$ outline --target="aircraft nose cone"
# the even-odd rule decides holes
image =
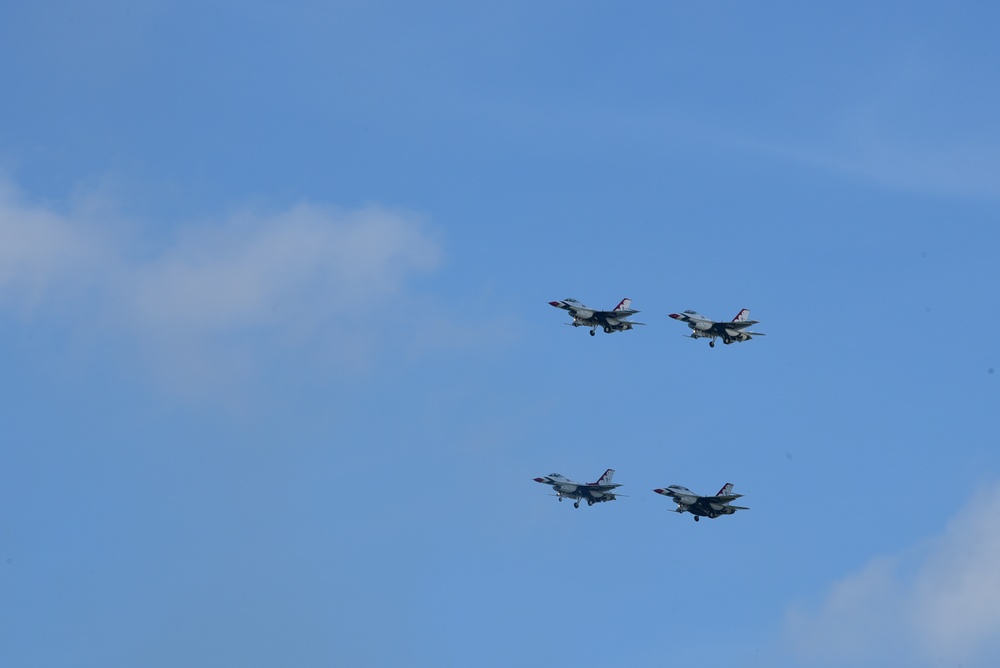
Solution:
[[[682,319],[682,317],[681,315],[676,313],[671,313],[673,314],[669,314],[669,318],[670,317],[674,319]]]
[[[560,306],[560,302],[556,301],[550,301],[549,304],[555,307],[556,307]]]
[[[545,479],[543,478],[537,477],[533,479],[535,481],[541,483],[545,482]]]

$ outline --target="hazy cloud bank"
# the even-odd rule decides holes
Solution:
[[[833,585],[821,605],[815,610],[796,609],[790,612],[786,627],[788,644],[803,666],[885,666],[996,665],[1000,658],[1000,482],[976,495],[952,520],[941,535],[934,538],[915,555],[873,559],[865,568]]]
[[[415,215],[374,207],[351,211],[305,203],[274,213],[246,211],[194,224],[178,225],[152,244],[141,222],[125,220],[98,197],[82,199],[69,213],[26,202],[10,183],[0,183],[0,307],[13,317],[33,323],[42,317],[64,323],[71,332],[127,341],[159,376],[184,391],[211,378],[225,380],[252,374],[262,358],[284,349],[308,348],[324,363],[358,364],[379,338],[378,306],[405,293],[407,282],[440,266],[443,250],[430,229]]]

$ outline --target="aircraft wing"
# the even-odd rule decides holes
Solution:
[[[599,317],[613,319],[621,319],[635,314],[640,312],[639,310],[631,309],[621,309],[623,310],[599,311],[593,311],[594,315]]]
[[[588,491],[593,491],[606,492],[617,488],[621,486],[620,484],[609,484],[603,485],[589,484],[584,485],[580,485],[579,488],[584,489]]]
[[[611,325],[623,323],[627,323],[629,325],[645,325],[645,323],[638,322],[627,320],[622,316],[614,316],[616,317],[602,318],[601,320]]]
[[[721,325],[727,328],[740,330],[759,323],[759,321],[748,320],[748,321],[717,322],[712,324],[717,325]]]

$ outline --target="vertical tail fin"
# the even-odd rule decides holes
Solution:
[[[631,299],[625,297],[614,309],[614,311],[620,311],[629,309],[631,304]]]
[[[615,473],[615,469],[609,469],[593,484],[602,485],[611,484],[612,479]]]
[[[726,483],[719,491],[716,496],[726,496],[731,495],[733,487],[733,483]]]
[[[743,322],[748,320],[750,315],[749,309],[744,308],[739,312],[733,320],[733,322]]]

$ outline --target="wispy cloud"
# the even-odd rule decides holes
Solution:
[[[993,118],[999,101],[989,91],[987,80],[963,80],[967,67],[951,62],[948,53],[925,54],[902,44],[898,52],[856,79],[855,86],[828,108],[815,109],[815,115],[795,123],[800,130],[793,129],[782,139],[766,143],[768,150],[794,160],[896,190],[949,197],[1000,199],[1000,141]]]
[[[991,142],[977,143],[958,138],[919,141],[897,136],[888,128],[867,127],[845,130],[829,144],[783,141],[733,140],[751,149],[896,190],[950,197],[993,199],[1000,198],[1000,145]]]
[[[22,204],[15,188],[8,183],[0,181],[0,303],[17,308],[24,314],[41,306],[44,301],[52,299],[56,293],[71,293],[83,287],[100,267],[109,267],[115,259],[107,254],[111,249],[95,234],[88,222],[81,220],[76,224],[65,216],[41,206],[33,207]]]
[[[157,375],[180,391],[194,391],[210,378],[223,383],[254,372],[260,366],[258,358],[279,348],[313,347],[324,363],[357,364],[378,340],[379,307],[407,292],[407,284],[414,276],[436,270],[444,253],[434,233],[418,216],[374,206],[350,211],[313,204],[300,204],[276,213],[246,211],[177,228],[153,250],[140,248],[139,222],[95,215],[92,207],[81,205],[68,212],[26,202],[9,183],[0,183],[0,306],[12,316],[30,320],[41,314],[57,316],[69,327],[127,341]]]
[[[994,665],[1000,662],[1000,539],[1000,482],[976,495],[949,524],[943,533],[919,551],[920,555],[873,559],[865,568],[833,585],[821,605],[812,611],[800,608],[790,611],[786,627],[787,643],[800,666],[876,666],[890,665],[925,666],[954,665]]]

